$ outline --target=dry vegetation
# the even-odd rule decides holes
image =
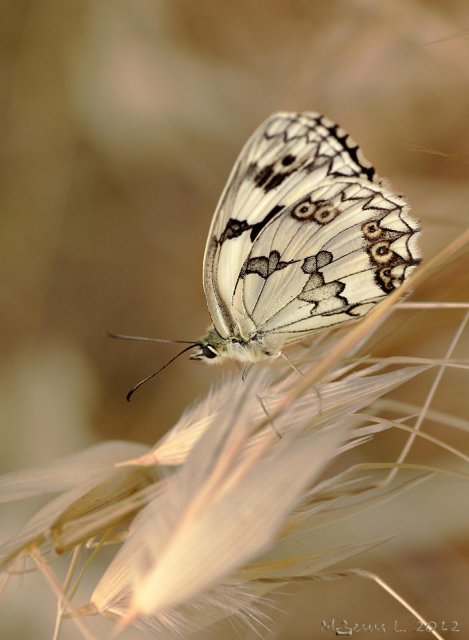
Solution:
[[[1,331],[2,347],[0,405],[2,421],[1,471],[6,472],[54,460],[103,441],[123,439],[152,445],[175,424],[185,407],[220,378],[220,371],[180,360],[127,404],[123,398],[130,385],[171,356],[171,347],[117,343],[106,339],[105,330],[175,338],[194,338],[204,333],[208,320],[201,284],[202,255],[212,211],[240,146],[260,121],[276,110],[318,110],[342,124],[361,145],[367,158],[406,196],[423,227],[423,254],[426,262],[465,231],[468,219],[469,105],[469,12],[465,0],[440,2],[351,0],[227,1],[154,0],[103,2],[8,2],[1,7],[1,228],[3,268]],[[357,545],[389,536],[393,539],[340,566],[360,567],[380,575],[429,620],[459,621],[463,638],[469,631],[467,608],[467,479],[442,473],[392,500],[317,531],[300,546]],[[414,627],[413,617],[373,582],[357,578],[285,586],[272,609],[274,636],[280,640],[303,640],[320,637],[320,622],[331,618]],[[467,375],[463,368],[447,367],[432,390],[438,368],[433,367],[373,405],[376,413],[413,425],[429,397],[423,431],[461,451],[467,442]],[[398,356],[444,360],[463,319],[464,309],[399,310],[370,338],[363,353],[375,358]],[[57,606],[41,575],[12,579],[0,602],[0,636],[5,640],[51,637]],[[461,303],[467,300],[467,260],[461,252],[420,285],[412,301]],[[408,435],[395,428],[348,452],[347,465],[397,460]],[[416,439],[409,460],[424,467],[463,471],[462,461],[430,440]],[[37,506],[29,503],[1,511],[2,539],[18,530]],[[109,559],[106,549],[82,578],[76,604],[86,603]],[[467,329],[449,357],[461,362],[468,358]],[[69,620],[63,638],[82,638]],[[222,637],[245,633],[227,625]],[[137,630],[126,630],[124,638],[145,637]],[[52,566],[63,581],[64,567],[57,563]],[[133,444],[137,456],[146,449]]]

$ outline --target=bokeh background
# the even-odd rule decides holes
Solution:
[[[0,3],[0,221],[1,227],[0,404],[1,428],[0,467],[3,472],[51,460],[104,439],[125,438],[152,443],[176,421],[182,410],[220,376],[220,370],[180,359],[126,404],[127,388],[172,357],[175,347],[111,341],[106,330],[160,337],[194,339],[204,333],[209,320],[201,284],[202,257],[211,216],[233,162],[245,139],[263,119],[276,110],[317,110],[337,121],[359,142],[367,158],[407,197],[423,226],[423,253],[427,259],[467,228],[469,192],[469,8],[466,0],[259,0],[111,0],[17,0]],[[379,572],[431,620],[459,620],[469,638],[469,621],[464,604],[467,599],[467,510],[460,499],[468,486],[456,479],[438,478],[409,495],[341,526],[339,542],[397,534],[385,548],[355,562]],[[280,618],[279,637],[288,640],[320,637],[320,621],[327,618],[410,623],[411,618],[374,585],[349,581],[302,588],[282,606],[294,612]],[[374,353],[442,357],[462,317],[462,311],[403,312],[373,343]],[[54,611],[43,586],[27,598],[28,578],[0,603],[1,638],[49,638]],[[461,257],[416,293],[417,300],[461,301],[467,293],[467,270]],[[463,371],[447,371],[431,408],[460,418],[468,415]],[[359,455],[381,460],[395,459],[403,443],[403,434],[388,434]],[[419,442],[414,460],[449,467],[455,463],[433,446]],[[398,395],[402,402],[423,403],[432,380],[431,373]],[[429,419],[426,430],[460,448],[465,441],[458,431]],[[2,520],[3,535],[13,531],[30,511],[25,506]],[[454,357],[467,357],[467,340],[459,344]]]

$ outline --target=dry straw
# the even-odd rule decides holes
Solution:
[[[182,417],[178,423],[151,449],[131,442],[108,442],[43,467],[9,474],[0,479],[0,501],[16,501],[34,495],[57,494],[10,540],[0,546],[1,562],[6,585],[25,558],[32,559],[58,597],[58,616],[53,637],[59,638],[65,619],[71,617],[85,639],[95,637],[83,617],[97,614],[117,620],[110,633],[115,636],[131,623],[158,637],[200,631],[228,618],[237,618],[261,634],[270,627],[269,609],[271,594],[291,583],[356,575],[375,581],[418,619],[423,617],[376,574],[357,569],[334,571],[333,566],[381,543],[383,539],[318,548],[305,545],[303,555],[292,552],[295,537],[336,521],[399,495],[437,471],[465,476],[459,465],[444,469],[410,463],[408,457],[417,436],[446,449],[457,460],[469,461],[456,449],[420,431],[443,372],[449,366],[465,366],[451,359],[466,322],[460,324],[442,361],[407,358],[374,359],[358,355],[368,339],[396,307],[402,308],[401,296],[416,288],[466,245],[469,234],[463,235],[422,268],[358,324],[330,335],[320,334],[311,347],[297,347],[291,356],[300,371],[295,371],[285,362],[253,367],[246,381],[230,375]],[[403,418],[385,418],[383,412],[390,400],[376,400],[432,368],[437,373],[414,427]],[[346,465],[347,453],[390,427],[409,432],[407,444],[395,463],[377,462]],[[101,548],[113,546],[117,552],[100,576],[87,604],[75,605],[74,594],[89,564],[98,565]],[[54,556],[72,550],[66,581],[60,582],[50,567]],[[468,428],[461,418],[452,425]],[[258,398],[268,410],[266,417]]]

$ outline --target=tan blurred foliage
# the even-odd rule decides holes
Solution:
[[[73,451],[101,438],[130,438],[151,443],[174,422],[185,406],[223,372],[181,359],[135,396],[130,406],[123,399],[128,387],[174,354],[173,347],[113,342],[106,337],[105,330],[163,337],[193,339],[204,333],[208,319],[201,283],[202,255],[211,216],[234,159],[248,135],[269,114],[277,110],[319,110],[340,123],[361,145],[367,158],[407,197],[423,226],[423,257],[433,255],[467,226],[469,142],[469,12],[466,0],[329,0],[219,0],[103,0],[96,1],[23,0],[2,3],[0,10],[1,57],[0,61],[1,213],[2,264],[0,334],[2,343],[0,413],[3,419],[1,467],[6,470]],[[378,354],[392,353],[442,357],[462,316],[459,311],[400,314],[376,345]],[[419,300],[459,301],[467,294],[467,277],[460,259],[418,293]],[[464,416],[464,380],[461,372],[447,371],[432,408]],[[421,387],[401,391],[401,400],[422,403],[432,378],[423,376]],[[407,565],[404,583],[411,602],[421,588]],[[389,439],[396,449],[371,448],[377,457],[394,456],[403,442],[398,433]],[[457,564],[461,547],[444,539],[448,562]],[[306,618],[303,627],[281,638],[315,638]],[[428,559],[412,558],[420,581]],[[430,618],[438,597],[422,596]],[[382,604],[385,597],[368,585],[369,598]],[[333,585],[315,587],[315,594],[333,594]],[[422,444],[423,457],[435,455],[435,448]],[[454,357],[467,357],[467,344],[459,347]],[[434,434],[445,439],[445,430],[435,428]],[[438,545],[432,552],[442,562]]]

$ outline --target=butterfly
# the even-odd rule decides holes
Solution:
[[[362,154],[358,146],[342,128],[327,118],[315,112],[291,113],[280,112],[272,115],[256,129],[240,153],[216,209],[208,235],[203,264],[203,284],[212,324],[203,338],[192,345],[196,349],[190,358],[212,363],[230,358],[247,363],[278,356],[289,344],[305,339],[313,333],[361,318],[408,277],[420,262],[418,243],[420,228],[403,197],[393,192]]]

